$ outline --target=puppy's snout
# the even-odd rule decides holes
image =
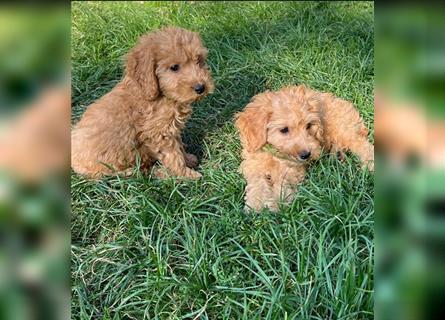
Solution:
[[[203,84],[196,84],[194,87],[195,92],[198,94],[202,94],[205,90],[205,85]]]
[[[311,153],[310,151],[305,150],[301,152],[298,155],[298,157],[302,160],[306,160],[310,157]]]

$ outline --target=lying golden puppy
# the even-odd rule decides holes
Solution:
[[[367,138],[368,132],[358,112],[351,103],[335,97],[331,94],[317,92],[302,85],[300,86],[286,87],[276,92],[266,92],[256,95],[243,111],[236,115],[236,126],[239,131],[241,142],[243,148],[241,170],[247,181],[246,194],[246,206],[257,210],[266,207],[274,211],[278,210],[278,201],[288,203],[292,201],[296,185],[301,182],[304,178],[308,162],[319,157],[321,150],[342,154],[347,151],[354,152],[371,171],[374,166],[374,148]]]

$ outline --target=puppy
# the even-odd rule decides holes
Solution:
[[[317,92],[302,85],[300,86],[286,87],[276,92],[266,92],[256,95],[243,111],[235,116],[235,124],[239,132],[241,143],[243,148],[242,155],[241,171],[247,181],[246,194],[246,206],[256,210],[266,207],[273,211],[278,211],[278,202],[290,203],[293,199],[296,185],[304,179],[307,165],[309,161],[318,158],[322,150],[342,154],[347,151],[357,154],[360,159],[369,169],[373,171],[374,153],[374,148],[367,138],[368,132],[358,112],[351,103],[335,97],[331,94]]]
[[[135,47],[127,54],[124,78],[107,94],[89,106],[72,131],[72,150],[71,165],[75,172],[91,178],[97,178],[116,173],[125,175],[130,174],[138,159],[143,170],[149,169],[155,161],[160,161],[166,168],[169,174],[189,178],[199,178],[201,174],[190,168],[198,165],[196,156],[186,153],[181,138],[181,131],[191,114],[191,103],[201,99],[213,90],[213,84],[208,66],[206,65],[207,49],[203,47],[200,37],[197,33],[179,28],[170,27],[142,36]]]

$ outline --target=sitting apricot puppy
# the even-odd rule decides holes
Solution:
[[[213,90],[213,84],[209,70],[206,64],[207,50],[203,46],[198,34],[184,29],[171,27],[142,36],[137,44],[127,55],[126,68],[124,78],[110,92],[88,107],[82,118],[76,125],[72,132],[72,167],[75,172],[92,178],[96,178],[115,173],[127,175],[131,173],[139,155],[141,162],[141,168],[147,170],[157,159],[165,166],[170,174],[190,178],[198,178],[202,175],[190,168],[198,165],[196,156],[186,153],[181,138],[181,131],[191,114],[191,103],[200,99]]]
[[[241,170],[247,182],[246,193],[246,206],[256,210],[266,207],[273,211],[277,211],[279,200],[288,203],[292,201],[295,191],[296,185],[303,180],[309,160],[318,158],[322,149],[339,154],[349,150],[358,155],[362,162],[373,171],[374,153],[374,148],[367,138],[368,132],[358,112],[351,103],[335,97],[331,94],[317,92],[302,85],[300,86],[286,87],[276,92],[266,92],[256,95],[246,107],[244,111],[236,115],[236,126],[239,132],[243,149]]]

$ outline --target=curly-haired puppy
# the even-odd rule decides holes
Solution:
[[[72,167],[76,173],[95,178],[114,173],[129,174],[139,158],[142,169],[148,169],[157,159],[166,167],[169,174],[190,178],[200,178],[200,174],[192,169],[197,163],[196,156],[186,153],[181,138],[181,132],[192,111],[191,103],[200,99],[213,90],[213,84],[209,70],[206,64],[207,50],[203,47],[199,34],[184,29],[170,27],[142,36],[135,47],[127,55],[124,78],[110,92],[88,107],[83,116],[72,131]]]
[[[242,155],[244,160],[241,165],[241,170],[247,181],[246,194],[245,198],[247,207],[257,210],[266,207],[274,211],[278,210],[278,202],[288,203],[292,201],[296,185],[304,179],[307,165],[309,161],[318,158],[322,149],[342,155],[346,151],[350,151],[358,155],[362,162],[372,170],[374,158],[374,147],[368,140],[367,136],[368,132],[358,112],[351,103],[335,97],[331,94],[317,92],[302,85],[284,88],[276,92],[266,92],[256,95],[243,111],[236,115],[236,126],[239,132],[243,150]]]

